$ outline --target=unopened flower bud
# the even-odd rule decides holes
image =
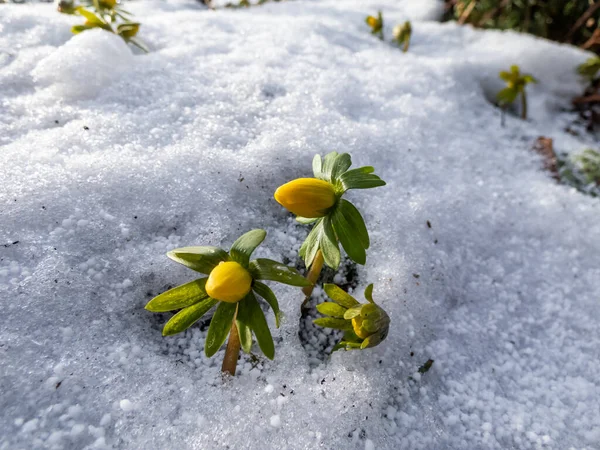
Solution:
[[[314,178],[300,178],[289,182],[279,187],[274,194],[275,200],[291,212],[301,217],[310,218],[316,218],[325,216],[336,201],[336,195],[333,186],[328,182]]]
[[[205,288],[208,295],[213,298],[224,302],[235,303],[241,300],[247,295],[251,288],[252,279],[250,273],[238,263],[233,261],[222,262],[218,265],[210,272]]]

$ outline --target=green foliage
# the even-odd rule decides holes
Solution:
[[[315,155],[312,165],[315,178],[323,180],[333,184],[338,200],[325,217],[309,220],[298,216],[297,220],[302,223],[314,223],[314,227],[300,248],[299,254],[304,260],[307,267],[311,266],[319,249],[322,252],[325,264],[336,270],[340,263],[341,257],[339,246],[340,242],[349,257],[354,261],[360,264],[366,264],[366,251],[370,245],[369,235],[362,215],[354,205],[341,197],[349,189],[367,189],[386,185],[384,181],[374,174],[374,168],[370,166],[349,170],[352,164],[351,156],[346,153],[331,152],[323,158],[319,155]]]
[[[521,96],[521,115],[523,119],[527,119],[527,100],[525,88],[527,84],[539,82],[534,77],[528,74],[521,74],[518,65],[512,65],[509,72],[505,71],[500,71],[499,76],[508,86],[497,93],[497,100],[501,106],[505,106],[514,102],[518,96]]]
[[[587,149],[579,154],[571,156],[564,155],[557,158],[557,162],[560,179],[564,183],[573,186],[579,191],[594,197],[600,196],[600,152],[591,149]]]
[[[384,24],[383,19],[382,12],[378,10],[377,16],[367,16],[365,19],[366,24],[371,28],[371,34],[378,36],[382,40],[384,40],[383,28]]]
[[[420,367],[419,367],[418,371],[420,374],[424,374],[428,372],[432,366],[435,360],[429,359]]]
[[[272,280],[295,286],[303,286],[312,285],[309,281],[292,268],[268,259],[258,259],[250,261],[251,253],[262,243],[266,236],[266,231],[257,228],[244,234],[234,242],[229,252],[217,247],[207,246],[186,247],[173,250],[167,253],[169,258],[195,271],[209,275],[222,262],[235,261],[248,271],[253,279],[250,292],[238,303],[221,302],[209,296],[206,291],[207,278],[201,278],[166,291],[154,298],[146,305],[146,309],[153,312],[163,312],[179,310],[166,324],[163,330],[164,337],[185,331],[218,304],[217,308],[212,318],[205,343],[205,353],[209,357],[215,354],[223,344],[231,330],[233,321],[236,321],[242,349],[250,353],[253,333],[259,346],[267,358],[274,359],[274,345],[266,319],[255,294],[264,299],[274,312],[277,326],[279,328],[281,315],[277,298],[269,287],[257,280]]]
[[[373,287],[371,283],[365,290],[365,297],[369,303],[361,304],[354,298],[334,284],[324,284],[324,290],[333,302],[325,302],[317,305],[317,310],[322,314],[329,317],[318,318],[313,321],[316,325],[345,331],[343,339],[335,346],[334,350],[344,349],[348,350],[374,347],[383,341],[388,335],[390,320],[386,312],[374,302],[372,296]]]
[[[407,52],[409,48],[412,31],[411,22],[407,21],[400,25],[396,25],[393,30],[393,34],[394,40],[398,45],[398,46],[402,48],[403,52]]]
[[[600,57],[592,57],[587,60],[583,63],[577,67],[577,72],[581,75],[593,81],[600,72]]]
[[[446,0],[448,7],[447,19],[455,19],[462,23],[468,23],[481,28],[508,29],[528,33],[555,41],[566,42],[586,48],[600,50],[599,30],[598,25],[600,21],[600,8],[593,2],[586,0],[548,0],[544,1],[532,0]]]
[[[125,42],[130,43],[147,53],[148,51],[144,44],[136,38],[141,24],[131,20],[131,13],[121,8],[117,0],[83,0],[81,5],[76,4],[74,0],[61,0],[58,5],[58,11],[65,14],[78,15],[85,19],[85,24],[73,26],[71,30],[74,34],[77,34],[90,29],[99,28],[116,34],[123,38]]]

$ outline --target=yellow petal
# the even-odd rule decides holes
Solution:
[[[279,187],[274,194],[275,200],[291,212],[299,216],[307,218],[316,218],[325,216],[330,208],[336,203],[336,196],[333,186],[328,182],[314,178],[300,178],[289,182]]]
[[[252,279],[248,271],[237,262],[230,261],[228,262],[222,262],[211,271],[205,286],[206,292],[212,298],[222,301],[232,303],[238,302],[244,298],[251,288]]]
[[[361,338],[364,339],[370,336],[373,333],[370,333],[366,330],[362,328],[363,317],[362,319],[361,315],[357,316],[352,319],[352,323],[353,329],[356,335]]]

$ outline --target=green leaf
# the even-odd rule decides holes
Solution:
[[[325,302],[320,304],[315,307],[321,314],[337,318],[343,318],[346,310],[347,309],[334,302]]]
[[[252,332],[250,326],[250,317],[246,300],[247,295],[243,300],[237,303],[238,307],[236,318],[236,324],[238,331],[241,347],[246,353],[250,353],[252,344]]]
[[[169,290],[153,298],[145,307],[146,310],[154,312],[165,312],[185,308],[190,306],[208,297],[205,290],[206,278],[202,278],[179,286]]]
[[[119,24],[117,27],[117,34],[121,36],[126,40],[128,40],[136,36],[138,32],[140,27],[140,23],[131,23],[127,23]]]
[[[343,153],[339,155],[334,161],[333,165],[331,169],[331,181],[334,182],[336,181],[338,177],[348,170],[352,163],[351,156],[347,153]]]
[[[165,325],[163,329],[163,336],[167,336],[179,333],[190,327],[192,325],[211,309],[218,301],[209,297],[197,303],[182,310],[170,319]]]
[[[211,357],[218,351],[225,341],[230,331],[237,307],[237,303],[220,302],[212,318],[206,338],[205,345],[205,353],[207,357]]]
[[[241,264],[244,268],[248,267],[250,257],[255,248],[263,242],[267,234],[265,230],[261,229],[254,229],[240,236],[233,244],[229,252],[231,259]]]
[[[334,151],[335,152],[331,152],[324,157],[322,168],[322,173],[326,181],[331,181],[331,177],[334,164],[338,156],[338,153]]]
[[[322,251],[325,264],[335,270],[339,267],[341,256],[338,241],[333,228],[331,219],[328,217],[324,217],[322,224],[322,228],[319,237],[319,246]]]
[[[338,181],[344,190],[353,189],[367,189],[386,185],[386,183],[376,175],[372,174],[372,170],[366,171],[363,169],[374,169],[368,165],[367,167],[350,170],[344,173],[340,176]]]
[[[312,263],[319,249],[320,243],[320,237],[323,225],[323,220],[319,219],[305,240],[300,248],[299,252],[299,256],[304,259],[305,265],[308,269]]]
[[[373,288],[373,284],[371,284],[367,286],[364,292],[364,295],[365,297],[369,302],[374,304],[375,303],[372,296]]]
[[[498,102],[502,104],[510,104],[514,102],[519,92],[515,89],[507,87],[498,92],[496,97],[497,97]]]
[[[358,305],[348,309],[344,314],[344,319],[351,320],[351,319],[360,315],[363,307],[364,306],[360,304]]]
[[[513,75],[510,73],[505,71],[501,71],[499,74],[499,76],[503,81],[507,82],[512,81]]]
[[[342,212],[351,227],[355,232],[356,236],[359,240],[364,249],[368,249],[370,245],[369,235],[363,218],[360,213],[354,205],[343,198],[337,208],[342,208]]]
[[[337,236],[348,256],[357,263],[363,265],[366,263],[366,255],[365,250],[359,238],[355,235],[355,230],[349,222],[344,213],[343,208],[336,208],[333,213],[333,225]]]
[[[309,286],[312,284],[299,273],[296,269],[286,266],[281,263],[265,258],[260,258],[250,262],[249,267],[249,271],[255,280],[271,280],[294,286]]]
[[[322,160],[320,155],[316,154],[313,159],[312,166],[314,176],[319,179],[323,179],[322,168]]]
[[[186,247],[173,250],[167,253],[167,256],[171,259],[191,269],[201,273],[208,274],[221,262],[229,260],[229,255],[221,248],[210,246],[197,246],[193,247]]]
[[[318,218],[306,218],[298,216],[296,216],[296,221],[303,224],[311,224],[320,219]]]
[[[353,328],[351,322],[343,319],[337,318],[323,317],[325,318],[320,318],[313,320],[313,324],[323,327],[336,329],[343,330],[349,330]]]
[[[273,340],[266,319],[262,310],[252,291],[243,301],[247,302],[250,325],[256,337],[259,347],[266,357],[272,360],[274,357],[275,352]]]
[[[342,349],[348,350],[359,349],[361,348],[361,343],[357,343],[345,341],[343,341],[345,340],[341,341],[333,348],[332,352]]]
[[[93,13],[80,6],[76,8],[77,12],[87,20],[90,24],[101,25],[105,25],[106,23],[99,17]]]
[[[258,281],[255,281],[253,285],[253,290],[269,304],[273,311],[275,316],[276,326],[279,329],[280,323],[281,313],[279,308],[278,301],[275,295],[271,289],[265,284]]]
[[[525,75],[524,74],[523,79],[526,84],[529,83],[534,83],[534,84],[538,83],[538,80],[532,76],[530,75]]]
[[[71,32],[74,34],[78,34],[86,30],[87,30],[99,27],[96,25],[76,25],[71,28]]]
[[[342,306],[346,308],[351,308],[361,304],[349,294],[336,285],[334,284],[324,284],[323,288],[330,299]]]
[[[128,43],[132,44],[140,49],[146,53],[150,52],[149,51],[147,47],[141,42],[139,40],[132,38],[128,38],[127,41]]]
[[[424,374],[428,372],[432,366],[434,362],[434,360],[430,359],[424,363],[421,367],[419,367],[418,371],[420,374]]]

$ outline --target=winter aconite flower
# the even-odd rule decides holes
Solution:
[[[537,81],[532,75],[526,74],[521,74],[518,65],[512,65],[509,72],[503,71],[499,73],[499,77],[506,82],[507,87],[498,92],[497,99],[501,106],[509,105],[514,102],[520,94],[521,99],[521,117],[526,120],[527,116],[527,99],[525,87],[530,83],[537,83]]]
[[[251,288],[252,278],[248,270],[238,263],[234,261],[220,262],[210,273],[205,288],[207,294],[211,297],[224,302],[235,303],[241,300],[247,295]]]
[[[363,349],[376,346],[386,338],[389,330],[390,319],[386,312],[374,302],[372,297],[373,283],[367,287],[364,294],[369,303],[362,304],[340,288],[333,284],[324,284],[324,290],[334,302],[327,302],[317,305],[317,310],[327,317],[317,319],[313,322],[319,326],[343,330],[345,331],[343,339],[335,346],[334,350],[343,348],[347,350],[356,349]]]
[[[215,354],[223,344],[232,329],[236,330],[236,336],[243,350],[249,354],[254,334],[262,352],[272,360],[274,356],[274,345],[266,319],[257,298],[262,297],[273,310],[278,328],[280,317],[278,302],[272,290],[260,280],[271,280],[294,286],[306,286],[311,284],[294,269],[269,259],[249,260],[254,249],[266,238],[266,231],[257,228],[243,235],[234,242],[229,252],[217,247],[205,246],[179,248],[168,253],[168,257],[200,273],[208,275],[172,289],[154,298],[146,305],[146,309],[153,312],[163,312],[179,310],[166,324],[163,329],[163,336],[171,335],[184,331],[215,306],[216,310],[210,323],[205,343],[205,353],[209,357]]]
[[[393,30],[393,34],[394,40],[398,45],[402,47],[403,52],[407,52],[409,48],[412,31],[411,22],[407,21],[400,25],[396,25]]]
[[[283,185],[277,189],[274,195],[275,200],[291,212],[301,217],[310,218],[317,218],[325,216],[329,210],[336,202],[336,193],[332,184],[326,181],[314,178],[299,178]]]
[[[300,254],[308,268],[315,259],[324,259],[325,264],[335,269],[339,266],[341,256],[339,246],[339,242],[350,258],[361,265],[366,263],[366,251],[370,244],[367,229],[362,216],[354,205],[342,197],[348,189],[367,189],[385,185],[384,181],[374,174],[374,168],[369,166],[349,170],[352,163],[350,155],[346,153],[331,152],[322,159],[320,155],[315,155],[313,162],[314,178],[301,178],[288,182],[277,189],[274,196],[279,203],[293,213],[298,215],[297,220],[303,223],[314,223],[314,227],[301,247]]]
[[[382,40],[384,39],[383,30],[383,19],[381,11],[378,11],[377,16],[366,16],[365,21],[371,29],[371,34],[378,36]]]

